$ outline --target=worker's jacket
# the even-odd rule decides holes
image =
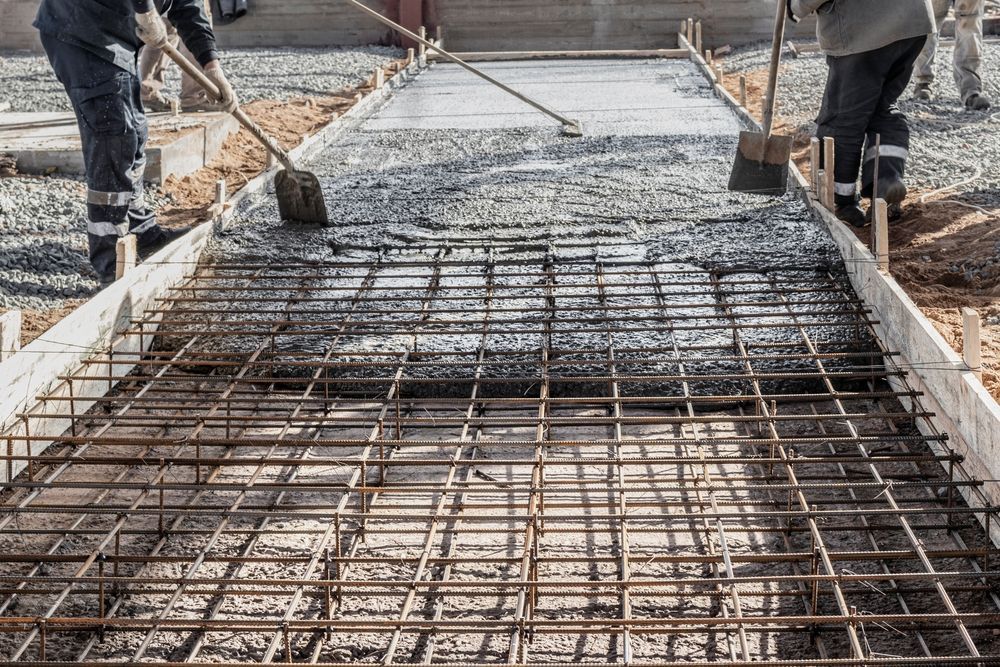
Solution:
[[[136,34],[135,11],[143,3],[136,0],[42,0],[33,25],[41,32],[85,49],[129,72],[136,74],[136,53],[143,44]],[[185,44],[203,66],[217,57],[214,34],[204,10],[203,0],[155,0],[155,6],[177,29]]]
[[[787,0],[790,13],[794,21],[803,18],[814,12],[818,15],[817,33],[821,49],[826,55],[843,56],[872,51],[901,40],[930,34],[936,30],[931,0]]]

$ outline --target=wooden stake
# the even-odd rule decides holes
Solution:
[[[835,145],[833,137],[825,137],[823,147],[824,190],[824,199],[823,203],[830,211],[834,210],[835,174]]]
[[[820,178],[819,177],[822,167],[820,160],[820,140],[814,136],[810,142],[810,178],[811,186],[815,195],[819,197]]]
[[[407,66],[413,65],[415,58],[415,48],[407,48],[407,57],[406,62]]]
[[[739,95],[740,105],[745,109],[747,106],[747,80],[745,75],[740,75],[739,80]]]
[[[719,84],[722,85],[724,82],[724,73],[723,68],[721,64],[716,64],[716,77]]]
[[[384,70],[380,67],[375,69],[374,77],[374,81],[375,89],[380,89],[384,87],[385,83],[385,74]]]
[[[873,210],[873,223],[876,241],[876,248],[873,249],[877,259],[879,269],[888,272],[889,268],[888,216],[887,202],[883,199],[879,198],[874,200],[872,204]]]
[[[702,42],[702,25],[700,20],[695,23],[695,49],[697,53],[703,53]]]
[[[443,47],[443,31],[442,26],[439,25],[435,27],[435,42],[438,47]]]
[[[711,70],[713,66],[713,55],[711,50],[705,50],[704,54],[704,58],[707,65]]]
[[[978,379],[982,381],[982,354],[981,331],[981,319],[979,313],[971,308],[963,307],[961,311],[963,323],[963,357],[966,364],[975,374]]]
[[[179,98],[173,98],[170,100],[171,112],[173,116],[180,116],[181,112],[181,106]]]
[[[426,45],[422,42],[418,44],[418,54],[421,59],[425,58],[426,52]],[[420,26],[418,33],[419,37],[426,40],[427,32],[425,26]]]
[[[18,352],[21,348],[22,311],[18,310],[10,310],[0,315],[0,362],[4,361]]]
[[[133,234],[127,234],[126,236],[119,238],[116,244],[116,280],[120,279],[129,271],[135,268],[137,261],[137,249],[136,236]]]
[[[693,46],[694,26],[694,22],[693,18],[687,18],[686,37],[689,44]]]
[[[224,207],[227,199],[226,181],[223,178],[216,181],[215,194],[215,200],[214,202],[216,206],[220,207],[220,209]]]

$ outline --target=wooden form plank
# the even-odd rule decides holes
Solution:
[[[898,365],[905,370],[909,386],[921,393],[922,407],[934,413],[930,427],[923,421],[918,422],[921,430],[948,433],[947,447],[965,457],[964,468],[978,480],[1000,479],[1000,406],[965,359],[951,347],[891,274],[879,267],[877,258],[844,223],[825,207],[795,164],[790,162],[790,173],[815,218],[827,229],[843,257],[848,278],[856,293],[876,315],[875,332],[886,347],[899,353]],[[722,86],[715,84],[716,94],[728,104],[747,127],[761,132],[760,123]],[[684,35],[679,35],[682,45],[689,47],[689,57],[710,82],[715,78],[701,56],[688,45]],[[981,489],[991,506],[1000,505],[1000,484],[987,484]],[[1000,526],[992,520],[989,533],[995,543],[1000,544]],[[967,502],[974,503],[973,489],[961,488]],[[889,381],[898,391],[903,389],[902,382],[890,376]],[[913,403],[904,396],[901,401],[908,409]]]
[[[139,318],[171,287],[179,284],[195,265],[212,234],[231,226],[241,202],[265,193],[279,167],[274,167],[252,179],[224,205],[213,207],[212,216],[183,237],[165,247],[74,311],[51,329],[0,365],[0,434],[24,435],[26,422],[18,416],[29,411],[35,416],[30,422],[32,434],[56,438],[69,428],[70,420],[46,416],[66,408],[37,401],[39,395],[47,393],[62,397],[77,395],[101,396],[112,388],[116,382],[86,379],[98,375],[122,378],[134,368],[134,354],[149,348],[156,330],[157,320],[152,318],[144,328],[150,335],[122,337],[119,333],[128,327],[132,318]],[[371,91],[349,110],[289,152],[295,162],[308,160],[373,112],[398,89],[419,73],[420,68],[415,64],[396,73],[381,89]],[[77,414],[85,412],[94,404],[76,400],[74,408]],[[50,441],[32,443],[32,454],[38,454],[50,445]],[[83,376],[69,385],[58,378],[69,374]],[[15,456],[27,453],[23,443],[12,448]],[[88,359],[111,361],[109,365],[82,363]],[[0,466],[0,479],[7,481],[7,466]],[[14,476],[25,467],[20,464],[12,468]]]

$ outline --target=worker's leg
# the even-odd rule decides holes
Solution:
[[[819,138],[834,137],[836,151],[835,170],[835,200],[838,208],[857,206],[857,183],[867,129],[882,100],[884,82],[894,60],[894,44],[877,50],[840,57],[828,56],[829,73],[820,114],[817,120],[817,134]]]
[[[219,111],[223,108],[212,100],[198,82],[182,71],[182,86],[180,99],[182,107],[187,111]],[[187,49],[186,45],[181,44],[181,53],[192,62],[197,62],[193,54]],[[204,4],[205,12],[210,24],[212,23],[211,2],[207,0]]]
[[[929,89],[934,79],[934,63],[941,29],[952,3],[952,0],[933,0],[933,5],[937,30],[929,36],[925,46],[914,64],[914,78],[917,89],[924,88]]]
[[[953,64],[955,81],[964,104],[969,98],[982,92],[982,82],[980,74],[983,52],[983,17],[985,9],[985,0],[955,0],[956,39]]]
[[[140,52],[139,67],[143,103],[147,105],[152,111],[163,111],[169,109],[169,100],[163,94],[167,69],[171,62],[168,56],[160,49],[154,47],[144,46]],[[165,20],[168,31],[168,38],[170,43],[175,46],[179,43],[179,37],[175,28],[170,22]]]
[[[139,80],[136,76],[109,63],[86,50],[42,34],[42,42],[56,75],[67,91],[78,120],[87,180],[87,227],[91,262],[100,279],[105,282],[114,278],[116,241],[130,232],[136,234],[141,248],[159,244],[166,233],[156,224],[154,214],[146,209],[142,199],[142,174],[145,164],[146,121],[141,105]]]
[[[879,157],[879,196],[886,198],[896,205],[905,197],[905,189],[902,184],[909,147],[910,134],[906,117],[897,106],[898,100],[909,84],[914,62],[924,47],[925,37],[921,36],[897,42],[891,45],[884,54],[888,61],[889,68],[886,75],[878,105],[867,129],[867,145],[862,176],[862,196],[871,198],[876,154],[876,136],[880,136]]]

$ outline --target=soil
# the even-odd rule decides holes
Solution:
[[[1000,268],[997,247],[1000,237],[997,215],[970,207],[975,205],[975,198],[956,191],[934,195],[916,190],[907,200],[902,219],[890,227],[890,272],[955,351],[961,353],[963,337],[961,307],[975,308],[982,319],[983,382],[994,397],[1000,401]],[[780,117],[780,103],[775,120],[775,133],[793,136],[793,161],[806,178],[810,178],[809,145],[811,136],[808,129]],[[743,73],[747,80],[748,109],[757,119],[761,118],[762,97],[766,88],[768,72],[762,69]],[[739,78],[731,73],[725,77],[724,85],[734,96],[739,97]],[[854,230],[860,239],[867,242],[870,231],[866,229]],[[997,267],[996,274],[990,270],[993,265]]]

